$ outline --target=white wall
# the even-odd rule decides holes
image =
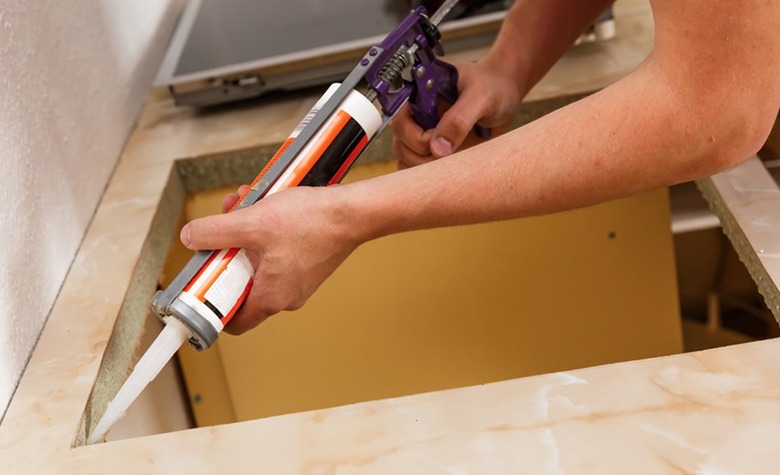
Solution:
[[[181,2],[177,0],[0,0],[0,241],[3,245],[0,257],[0,415],[4,413],[118,157],[153,78]]]

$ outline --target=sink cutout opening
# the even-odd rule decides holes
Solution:
[[[538,218],[402,234],[370,242],[356,250],[300,311],[279,314],[240,338],[222,334],[214,347],[201,353],[184,346],[168,373],[168,389],[149,390],[147,410],[140,414],[132,407],[123,421],[133,429],[109,432],[109,440],[215,425],[599,365],[683,352],[674,240],[669,231],[670,214],[667,192],[660,190],[590,208]],[[173,172],[134,280],[144,282],[137,296],[127,299],[116,328],[129,343],[105,359],[75,445],[82,445],[86,430],[98,416],[146,345],[137,345],[144,326],[148,343],[160,330],[148,307],[156,286],[168,284],[191,254],[178,242],[178,230],[189,219],[219,212],[222,196],[254,178],[277,147],[267,147],[179,161]],[[382,157],[368,155],[348,177],[348,182],[392,171],[396,164]],[[122,318],[136,322],[134,327],[120,327]],[[386,144],[375,146],[375,150],[390,150]],[[164,421],[176,412],[176,422]]]
[[[127,420],[177,412],[186,416],[167,428],[135,422],[136,432],[109,432],[108,441],[194,427],[202,427],[498,381],[681,352],[682,344],[667,196],[662,190],[570,213],[474,226],[432,230],[386,237],[363,245],[325,282],[302,309],[275,316],[239,338],[222,333],[213,348],[200,353],[186,346],[177,354],[178,365],[166,379],[184,382],[175,389],[148,396],[153,406],[144,417],[128,412]],[[187,192],[169,235],[169,248],[157,282],[166,286],[191,255],[178,241],[178,229],[190,219],[220,212],[221,198],[238,186],[234,184]],[[387,161],[357,165],[347,180],[356,180],[394,171],[395,163]],[[162,408],[162,402],[178,401],[176,410]]]

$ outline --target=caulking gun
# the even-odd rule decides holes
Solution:
[[[324,186],[339,182],[361,154],[388,124],[400,107],[409,101],[413,118],[424,129],[434,128],[438,121],[438,98],[453,104],[457,97],[457,69],[436,57],[440,50],[438,25],[458,0],[448,0],[429,18],[424,7],[415,8],[380,44],[371,47],[341,84],[334,84],[318,101],[257,177],[232,210],[248,207],[264,197],[286,188],[297,186]],[[253,269],[243,249],[198,251],[165,290],[157,292],[152,301],[152,310],[165,324],[165,328],[137,364],[130,376],[109,405],[87,441],[91,444],[101,440],[112,424],[118,420],[143,389],[159,372],[186,339],[193,348],[203,350],[213,345],[221,331],[242,305],[252,286]],[[368,92],[362,95],[356,88],[364,81]],[[377,100],[382,112],[373,104]],[[477,130],[484,137],[487,131]]]

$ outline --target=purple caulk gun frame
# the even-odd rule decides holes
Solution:
[[[430,22],[424,7],[419,7],[414,10],[375,48],[371,48],[369,55],[378,56],[365,75],[368,85],[378,93],[378,98],[384,113],[392,117],[405,102],[409,101],[413,118],[423,129],[427,130],[435,127],[439,123],[438,104],[439,96],[452,105],[458,98],[458,72],[454,66],[437,58],[436,53],[440,48],[440,34],[436,26]],[[484,139],[490,138],[490,131],[480,126],[475,126],[478,135]],[[406,69],[411,65],[411,78],[401,78],[402,71]]]

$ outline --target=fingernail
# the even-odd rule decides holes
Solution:
[[[452,153],[453,149],[453,145],[450,141],[443,137],[436,137],[431,144],[431,149],[433,153],[437,156],[441,157],[446,156]]]
[[[189,248],[191,244],[190,229],[190,225],[188,222],[182,229],[180,233],[180,239],[182,243],[185,247]]]

